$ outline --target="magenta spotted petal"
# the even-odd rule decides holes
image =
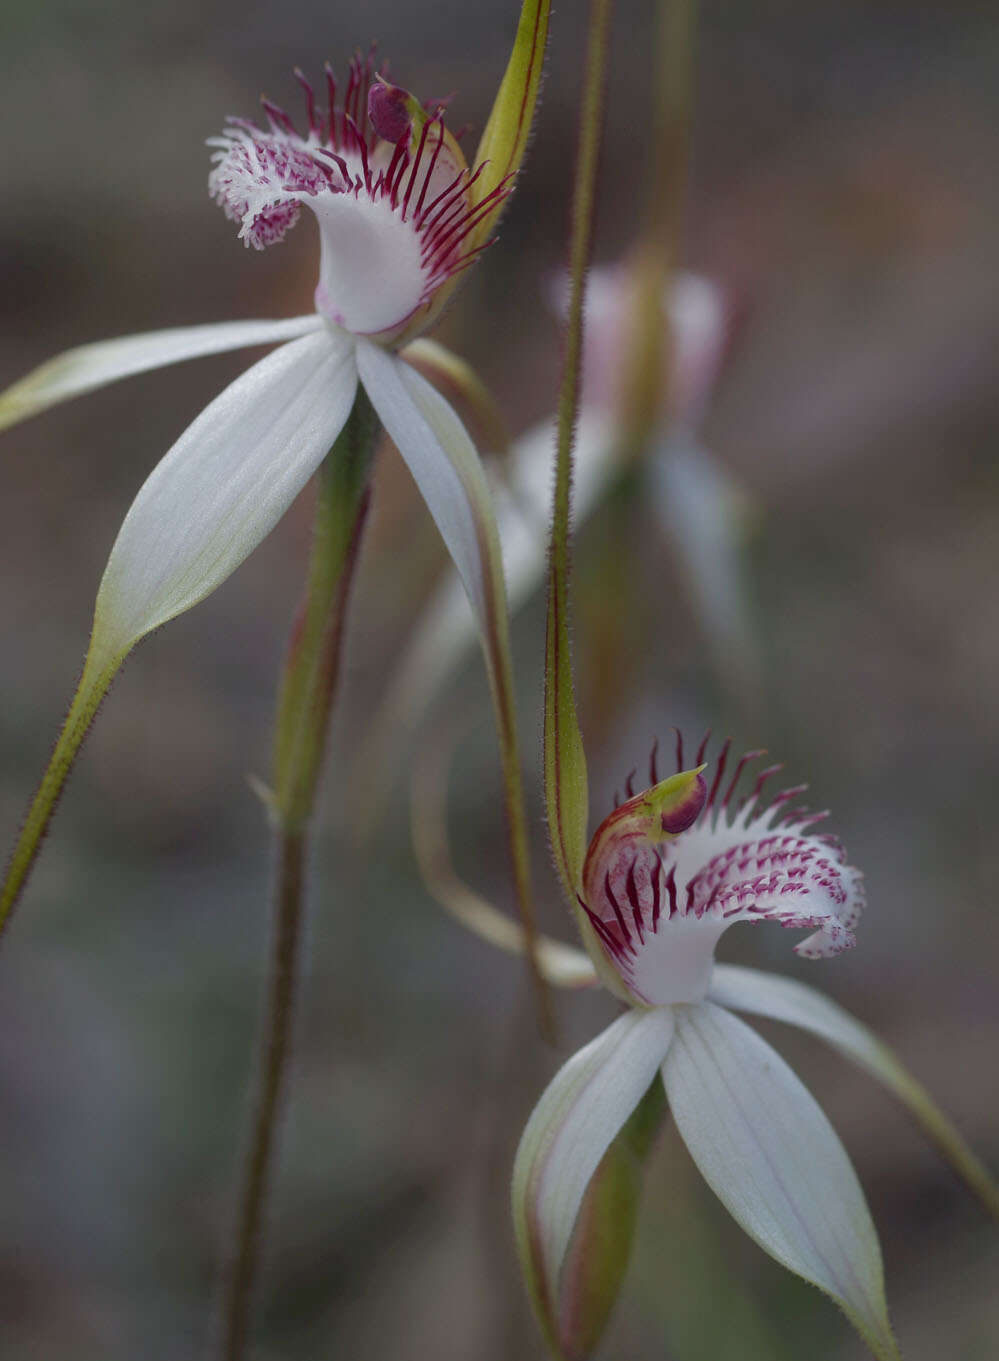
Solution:
[[[722,933],[736,922],[775,921],[786,927],[811,928],[813,933],[795,947],[797,953],[812,958],[834,955],[855,944],[853,931],[864,903],[861,873],[848,864],[836,839],[806,830],[825,816],[787,807],[801,789],[787,789],[770,802],[764,798],[765,784],[779,767],[764,769],[749,794],[733,813],[733,795],[744,771],[761,753],[750,753],[740,761],[725,793],[721,793],[729,747],[724,745],[709,790],[699,775],[670,820],[649,808],[655,792],[684,777],[679,775],[627,800],[606,819],[592,841],[585,864],[581,902],[605,952],[636,999],[648,1005],[695,1002],[706,996],[711,982],[715,948]],[[682,744],[678,744],[677,763],[682,772]],[[696,760],[701,769],[704,744]]]

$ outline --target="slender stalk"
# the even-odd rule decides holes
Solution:
[[[486,649],[486,662],[497,722],[508,845],[518,912],[526,943],[525,956],[538,1019],[539,1032],[548,1043],[556,1042],[556,1025],[551,996],[538,956],[538,934],[530,862],[530,846],[523,789],[510,648],[506,618],[506,600],[491,595],[487,603],[487,630],[495,642]]]
[[[578,411],[583,332],[583,304],[585,280],[591,253],[594,223],[595,197],[602,133],[607,64],[609,53],[609,24],[613,0],[592,0],[575,182],[573,191],[569,263],[570,289],[562,382],[559,398],[552,555],[552,573],[564,582],[568,574],[570,527],[570,495],[573,445]]]
[[[223,1304],[224,1330],[220,1354],[228,1361],[237,1361],[245,1354],[261,1236],[261,1224],[271,1172],[276,1131],[289,1049],[297,982],[302,918],[305,838],[301,832],[285,832],[279,838],[275,893],[275,914],[265,1023],[260,1056],[259,1088],[237,1212],[235,1231],[236,1249],[226,1286]]]
[[[267,798],[275,833],[276,864],[270,970],[258,1059],[257,1087],[237,1203],[230,1260],[223,1293],[219,1356],[226,1361],[240,1361],[245,1356],[260,1255],[263,1223],[286,1080],[298,986],[309,828],[337,683],[342,639],[351,585],[370,497],[369,470],[376,425],[368,399],[360,388],[349,422],[321,469],[313,546],[304,598],[292,632],[278,698],[274,761],[274,787]]]

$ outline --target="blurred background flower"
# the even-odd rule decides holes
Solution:
[[[623,751],[636,764],[671,724],[733,732],[740,745],[768,745],[809,781],[867,875],[863,946],[817,984],[882,1033],[995,1166],[999,1116],[989,1082],[999,1041],[994,910],[999,607],[996,602],[999,285],[995,67],[999,22],[979,5],[706,3],[701,16],[685,261],[744,302],[748,319],[705,426],[705,440],[766,513],[751,559],[754,619],[765,653],[760,729],[745,733],[717,688],[663,544],[635,541],[647,588],[621,616],[613,543],[595,519],[576,547],[577,671],[595,814],[609,809]],[[308,549],[309,493],[220,594],[141,648],[126,669],[72,783],[25,913],[0,954],[0,1304],[6,1352],[40,1361],[186,1356],[201,1345],[228,1202],[266,936],[266,837],[244,774],[267,765],[274,682]],[[506,1189],[519,1130],[556,1061],[538,1047],[522,970],[445,921],[418,884],[406,835],[405,795],[370,861],[353,856],[332,769],[312,927],[312,965],[262,1299],[259,1357],[482,1358],[541,1355],[517,1281]],[[309,310],[316,248],[306,228],[261,257],[242,251],[205,192],[203,143],[229,109],[293,99],[291,70],[379,37],[402,84],[442,96],[458,86],[450,120],[481,130],[512,39],[517,7],[500,0],[409,5],[371,0],[362,16],[304,0],[275,5],[208,0],[141,12],[116,0],[7,0],[0,53],[4,203],[0,218],[0,383],[74,344],[149,327]],[[0,502],[0,637],[5,703],[0,719],[0,824],[12,834],[83,655],[92,596],[125,504],[164,448],[247,359],[235,354],[142,379],[81,399],[7,435]],[[634,1261],[606,1354],[721,1361],[860,1354],[849,1328],[729,1226],[671,1131],[651,1157]],[[786,1032],[779,1040],[848,1143],[881,1233],[894,1322],[908,1361],[988,1357],[999,1344],[998,1250],[990,1224],[889,1101],[816,1043]],[[582,25],[556,14],[546,94],[526,172],[486,269],[472,275],[436,334],[487,377],[515,433],[550,411],[558,374],[558,331],[538,299],[543,279],[563,262]],[[336,749],[346,753],[444,556],[394,453],[382,457]],[[632,240],[645,152],[650,6],[619,3],[597,258],[616,259]],[[453,692],[474,733],[459,762],[452,838],[478,883],[501,899],[508,885],[487,692],[473,659]],[[526,739],[540,730],[541,602],[519,618],[514,635]],[[560,998],[565,1054],[614,1016],[609,998]],[[768,933],[732,933],[723,957],[772,967],[781,942]],[[572,939],[545,859],[536,788],[538,874],[550,930]],[[414,556],[403,597],[390,548],[402,535]]]

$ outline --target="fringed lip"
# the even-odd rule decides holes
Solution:
[[[208,190],[230,218],[240,223],[240,239],[259,250],[280,241],[299,218],[303,203],[313,211],[319,224],[321,243],[320,279],[316,292],[316,309],[335,326],[388,343],[413,335],[444,285],[464,271],[491,242],[471,244],[477,227],[512,190],[512,179],[505,180],[477,203],[472,189],[485,167],[469,170],[458,143],[445,127],[443,104],[426,111],[405,90],[389,85],[370,55],[354,57],[341,103],[331,68],[326,67],[328,108],[320,109],[312,86],[300,71],[295,72],[305,94],[307,131],[302,136],[288,114],[265,98],[266,129],[248,120],[230,118],[225,133],[209,142],[215,149]]]
[[[786,927],[811,927],[813,933],[795,947],[796,953],[812,958],[834,955],[855,944],[853,931],[863,906],[862,875],[848,864],[837,840],[806,830],[827,816],[788,806],[805,786],[784,789],[772,800],[765,799],[766,782],[782,768],[774,765],[760,771],[749,794],[734,809],[733,798],[743,774],[764,752],[747,752],[722,792],[730,746],[726,741],[719,755],[709,790],[706,785],[695,814],[677,834],[649,817],[644,829],[635,814],[652,792],[632,796],[602,824],[587,854],[581,902],[603,948],[636,999],[647,1005],[696,1002],[708,994],[716,945],[722,933],[737,921],[775,921]],[[678,780],[683,772],[683,743],[678,735],[677,752]],[[701,769],[708,738],[696,754]]]

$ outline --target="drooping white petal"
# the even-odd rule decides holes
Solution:
[[[584,1192],[607,1149],[649,1087],[670,1046],[674,1024],[671,1010],[628,1011],[563,1066],[546,1090],[530,1118],[519,1146],[513,1171],[512,1204],[519,1251],[526,1279],[543,1323],[550,1330],[557,1312],[559,1278]]]
[[[869,1030],[821,992],[794,979],[749,968],[718,964],[715,969],[710,989],[710,999],[723,1006],[796,1025],[821,1037],[852,1059],[904,1099],[903,1090],[905,1074],[886,1046]]]
[[[502,770],[504,803],[520,919],[531,940],[529,947],[530,969],[541,987],[542,974],[534,952],[534,922],[527,823],[522,788],[505,584],[499,541],[489,488],[477,451],[458,416],[443,397],[408,364],[369,341],[357,339],[358,373],[374,408],[410,470],[451,555],[476,614],[492,696]]]
[[[957,1129],[922,1085],[903,1066],[888,1046],[867,1028],[825,995],[796,980],[739,966],[717,965],[708,996],[718,1004],[795,1025],[827,1041],[890,1090],[907,1108],[943,1156],[993,1214],[999,1218],[999,1187],[989,1171],[966,1143]]]
[[[272,529],[330,449],[350,413],[356,389],[356,371],[350,338],[323,331],[292,342],[262,360],[229,386],[197,417],[145,481],[122,524],[101,583],[96,605],[93,650],[111,655],[125,651],[146,633],[197,603],[223,582]]]
[[[425,379],[404,362],[373,343],[361,340],[357,346],[358,374],[383,425],[408,466],[444,540],[483,628],[487,626],[486,612],[490,604],[490,585],[487,580],[493,558],[498,559],[495,524],[491,508],[489,489],[476,450],[456,413]]]
[[[0,431],[48,407],[132,375],[192,358],[246,347],[286,341],[322,327],[324,322],[315,314],[282,320],[230,322],[169,329],[123,337],[74,348],[45,363],[0,395]]]
[[[676,1124],[702,1174],[739,1224],[776,1260],[828,1293],[843,1309],[879,1359],[899,1356],[887,1316],[880,1246],[860,1185],[845,1150],[818,1104],[779,1055],[758,1034],[722,1008],[708,1002],[677,1008],[676,1033],[663,1067],[664,1084]]]
[[[475,646],[477,634],[476,620],[470,612],[460,577],[451,572],[428,601],[398,666],[393,670],[383,700],[372,720],[358,762],[353,788],[359,820],[373,827],[388,777],[397,765],[394,755],[408,742],[423,715]],[[508,478],[493,490],[510,610],[516,610],[540,585],[544,574],[550,493],[550,460],[555,438],[553,423],[545,422],[515,441],[507,461]],[[615,468],[612,433],[608,421],[594,411],[581,411],[575,446],[574,517],[577,525],[589,516],[610,482]]]

